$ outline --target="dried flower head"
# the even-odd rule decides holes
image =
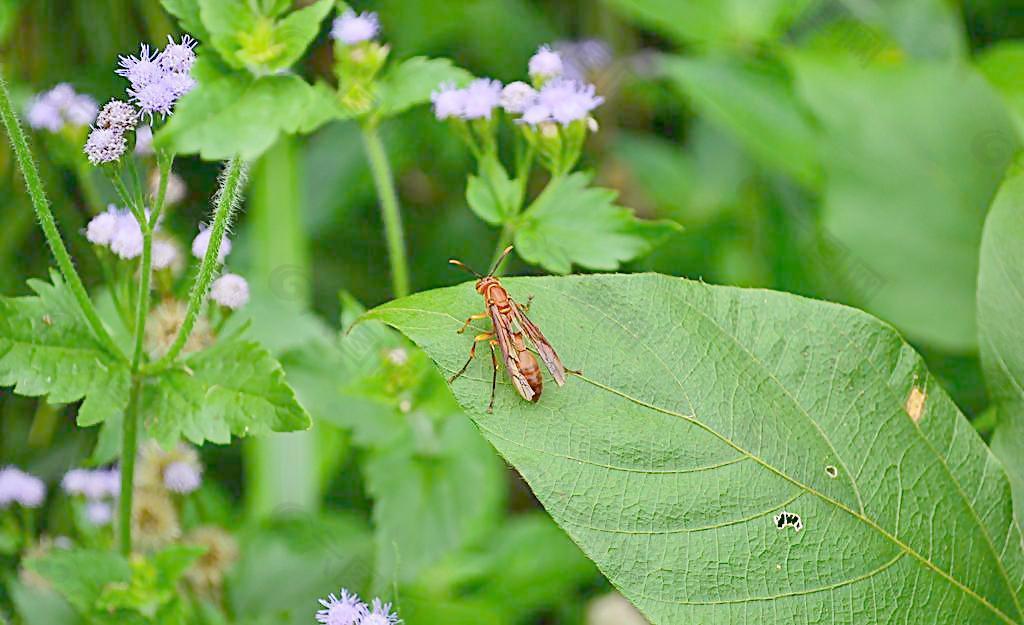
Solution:
[[[241,276],[232,273],[228,273],[221,276],[213,282],[210,292],[211,299],[222,306],[234,310],[242,307],[249,301],[249,286],[246,280]]]
[[[180,73],[186,73],[190,71],[196,59],[196,55],[194,49],[198,42],[186,33],[178,44],[169,34],[167,45],[157,58],[157,62],[161,69],[167,72]]]
[[[439,85],[438,89],[431,93],[431,100],[433,104],[435,116],[438,120],[442,120],[454,117],[461,117],[465,108],[466,90],[458,88],[453,82],[444,82]]]
[[[541,81],[560,76],[563,71],[563,65],[561,56],[547,45],[543,45],[538,50],[530,59],[528,65],[528,69],[530,77],[536,80]]]
[[[391,603],[383,603],[378,597],[372,601],[370,613],[360,621],[360,625],[395,625],[401,621],[397,614],[391,612]]]
[[[145,338],[146,349],[154,357],[158,357],[166,352],[173,343],[184,321],[187,309],[187,304],[174,299],[166,299],[155,307],[150,314],[146,327]],[[213,343],[213,336],[209,323],[204,316],[200,316],[196,321],[195,325],[182,351],[186,354],[202,350]]]
[[[464,119],[490,118],[493,110],[500,104],[502,92],[502,86],[499,81],[485,78],[481,78],[473,81],[469,84],[465,91],[462,115]]]
[[[517,81],[506,85],[502,91],[500,102],[501,106],[509,113],[514,114],[522,114],[537,100],[537,91],[530,85],[521,81]]]
[[[338,595],[330,594],[327,599],[318,599],[323,608],[317,611],[315,617],[318,622],[324,625],[357,625],[364,622],[369,613],[367,605],[361,601],[357,595],[343,588]]]
[[[194,239],[192,243],[192,252],[193,256],[199,259],[204,258],[212,235],[212,230],[204,224],[201,224],[199,234]],[[222,263],[231,250],[231,242],[225,233],[222,239],[217,258],[218,262]]]
[[[94,128],[89,135],[84,148],[85,153],[92,164],[97,165],[114,162],[120,159],[127,147],[126,140],[122,133],[110,128]]]
[[[207,551],[185,572],[185,578],[198,593],[209,598],[218,598],[222,588],[225,575],[238,559],[239,551],[237,542],[231,534],[217,526],[200,526],[191,531],[181,541],[186,544],[205,547]]]
[[[357,14],[350,8],[333,21],[330,36],[335,40],[347,45],[354,45],[358,43],[376,38],[380,29],[378,15],[373,12],[364,12]]]
[[[156,549],[178,539],[181,533],[177,512],[170,498],[165,492],[151,489],[137,489],[134,496],[132,510],[132,519],[133,535],[137,544],[144,549]]]
[[[42,480],[13,466],[8,466],[0,470],[0,509],[7,507],[12,503],[16,503],[25,508],[36,508],[42,505],[46,495],[46,486]]]
[[[130,104],[121,100],[113,99],[106,103],[96,118],[96,127],[112,130],[116,132],[124,133],[133,129],[137,123],[138,113]]]

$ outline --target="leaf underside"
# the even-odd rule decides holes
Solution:
[[[549,378],[539,403],[522,402],[503,378],[492,415],[485,412],[490,390],[489,358],[481,358],[452,386],[457,399],[497,449],[521,472],[545,507],[611,581],[655,623],[878,623],[927,621],[942,624],[1024,622],[1021,599],[1024,565],[1019,531],[1012,520],[1008,481],[1002,468],[909,346],[889,326],[857,310],[781,293],[712,286],[680,279],[648,274],[509,279],[503,282],[517,301],[535,295],[531,314],[569,367],[583,370],[558,389]],[[465,360],[471,339],[454,331],[482,304],[470,284],[412,295],[367,314],[396,327],[425,349],[445,373],[455,372]],[[778,529],[773,517],[784,510],[801,516],[803,530]]]

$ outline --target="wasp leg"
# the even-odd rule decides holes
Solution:
[[[475,314],[467,318],[461,328],[456,332],[460,334],[464,333],[467,328],[471,323],[472,321],[486,318],[489,316],[487,312]]]
[[[465,373],[469,365],[475,357],[475,354],[477,343],[481,341],[491,340],[495,334],[488,332],[476,336],[470,350],[469,357],[460,370],[448,379],[449,384],[453,382],[458,378]]]
[[[495,400],[497,377],[499,366],[497,357],[496,355],[495,346],[498,342],[492,339],[489,343],[491,353],[493,369],[492,378],[492,385],[490,399],[487,410],[488,414],[493,412],[493,405]]]
[[[533,300],[535,295],[529,295],[527,299],[526,304],[521,306],[522,309],[525,314],[528,314]]]

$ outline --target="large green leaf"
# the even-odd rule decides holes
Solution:
[[[490,390],[490,359],[481,357],[452,387],[459,402],[499,451],[519,470],[548,511],[620,590],[656,623],[855,623],[927,622],[945,625],[1024,622],[1020,593],[1024,575],[1020,532],[1013,522],[1007,478],[1000,465],[912,349],[888,325],[853,309],[776,292],[712,286],[679,278],[648,274],[507,279],[505,284],[515,299],[536,296],[530,313],[569,367],[583,370],[560,389],[549,381],[537,405],[522,401],[503,380],[491,415],[485,411]],[[470,283],[398,299],[367,314],[395,326],[424,348],[446,374],[457,370],[465,360],[471,338],[454,332],[482,304]],[[801,516],[803,531],[778,528],[773,517],[784,510]]]
[[[614,8],[682,42],[716,45],[727,45],[766,41],[776,37],[811,4],[814,0],[690,0],[683,2],[676,0],[605,0]]]
[[[1015,40],[1000,42],[987,49],[977,56],[976,63],[978,69],[1002,96],[1015,120],[1019,132],[1024,132],[1024,84],[1020,79],[1021,67],[1024,67],[1024,41]]]
[[[396,115],[414,106],[429,102],[431,93],[442,83],[450,81],[462,87],[472,79],[472,75],[467,71],[454,65],[449,59],[432,59],[424,57],[413,57],[395,65],[385,74],[378,85],[377,100],[377,111],[379,115],[387,117]]]
[[[660,61],[661,70],[670,81],[691,98],[698,110],[736,136],[758,159],[808,185],[814,185],[821,177],[816,133],[811,117],[795,94],[791,79],[778,64],[742,60],[723,55],[690,58],[665,55]]]
[[[172,369],[154,378],[144,394],[146,426],[149,434],[166,445],[173,444],[183,437],[198,445],[208,440],[226,445],[232,436],[258,435],[307,429],[311,426],[310,416],[296,399],[294,392],[285,381],[282,366],[259,344],[246,341],[227,341],[197,353],[185,360],[185,367]]]
[[[191,72],[199,85],[179,101],[174,115],[157,135],[157,141],[178,153],[198,153],[206,160],[223,160],[238,155],[247,160],[254,159],[273,144],[281,133],[290,134],[323,122],[334,116],[334,110],[324,110],[332,104],[298,76],[287,74],[254,77],[242,72],[231,72],[212,59],[201,57]]]
[[[589,174],[578,172],[561,178],[554,178],[522,215],[514,238],[518,253],[526,260],[556,273],[569,273],[574,264],[590,269],[612,270],[645,254],[681,228],[677,223],[667,220],[638,220],[630,210],[614,203],[616,192],[608,189],[588,186],[591,178]]]
[[[1007,113],[990,87],[974,71],[959,65],[873,66],[807,55],[791,56],[799,90],[822,126],[822,158],[827,174],[823,222],[826,229],[849,254],[848,269],[841,278],[851,286],[854,301],[902,329],[910,337],[948,350],[968,351],[976,347],[975,298],[979,251],[984,215],[1008,163],[1019,144]]]
[[[178,20],[182,28],[194,37],[202,41],[208,41],[210,36],[201,20],[200,13],[199,0],[161,0],[161,4],[167,12],[175,16]]]
[[[50,282],[30,280],[29,285],[37,295],[17,298],[0,298],[0,386],[14,386],[14,393],[30,396],[46,396],[50,403],[59,404],[85,399],[78,413],[78,424],[85,426],[100,423],[120,413],[128,404],[130,377],[127,365],[104,350],[83,320],[77,303],[59,275],[53,272]]]
[[[1014,487],[1015,503],[1018,519],[1024,519],[1024,327],[1021,322],[1024,318],[1024,172],[1018,162],[1002,186],[986,220],[981,252],[978,286],[978,319],[980,351],[988,388],[998,416],[998,424],[992,440],[993,451],[1004,461]]]
[[[927,59],[957,59],[963,56],[967,49],[966,40],[961,18],[955,5],[945,0],[842,0],[842,4],[846,6],[853,15],[864,22],[886,30],[911,56]]]

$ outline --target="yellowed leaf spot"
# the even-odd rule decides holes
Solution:
[[[926,397],[926,393],[921,389],[915,386],[911,390],[905,405],[905,409],[908,414],[915,423],[919,422],[923,414]]]

